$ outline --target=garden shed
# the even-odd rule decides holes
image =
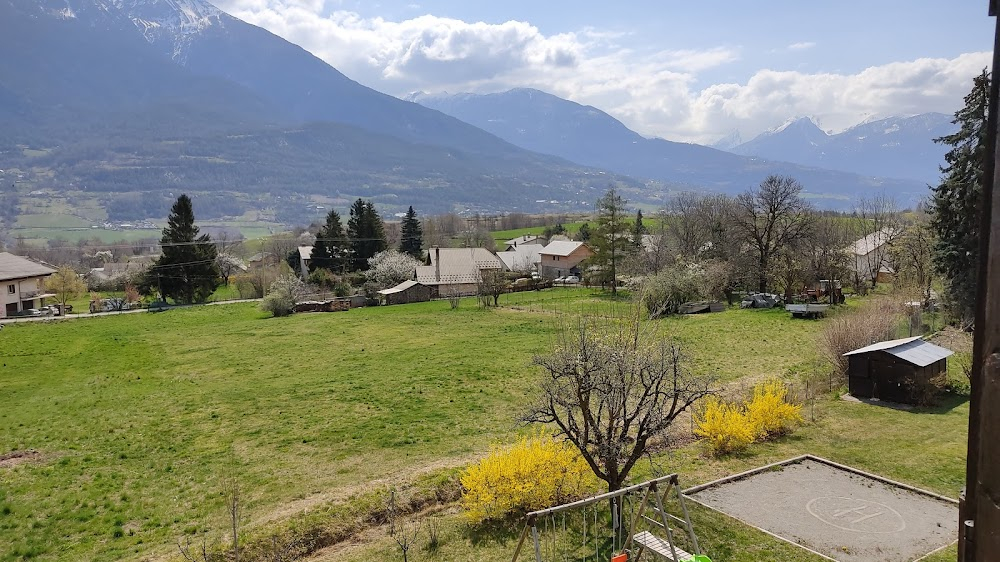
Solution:
[[[425,302],[431,299],[432,288],[428,286],[412,280],[407,280],[392,288],[379,291],[380,300],[386,305],[411,303],[418,302]]]
[[[858,398],[874,398],[893,402],[913,404],[920,402],[933,380],[947,371],[947,358],[954,352],[923,340],[919,336],[871,344],[843,355],[848,358],[849,393]]]

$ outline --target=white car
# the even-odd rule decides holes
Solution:
[[[571,284],[576,284],[580,283],[580,279],[578,276],[573,275],[569,276],[568,276],[564,279],[564,283]]]
[[[566,278],[561,276],[556,278],[552,281],[555,283],[564,283],[566,280]]]

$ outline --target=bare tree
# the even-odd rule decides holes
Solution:
[[[706,197],[700,193],[688,192],[682,192],[673,198],[668,205],[664,215],[661,219],[681,255],[688,259],[696,258],[699,250],[709,239],[701,216],[700,209]]]
[[[389,525],[389,534],[396,542],[402,554],[403,562],[408,562],[408,551],[413,545],[419,530],[419,523],[408,522],[404,519],[402,511],[396,501],[396,493],[393,489],[390,493],[386,512]]]
[[[854,208],[855,230],[859,238],[865,241],[854,251],[859,257],[858,269],[864,269],[857,274],[866,274],[872,288],[876,287],[878,274],[882,267],[888,264],[892,244],[902,232],[900,214],[895,199],[890,195],[884,193],[859,198]]]
[[[792,177],[771,175],[764,179],[757,188],[752,188],[736,197],[731,220],[735,229],[754,252],[758,290],[762,292],[766,291],[772,273],[773,261],[782,249],[806,237],[810,232],[815,218],[811,208],[800,196],[802,185]]]
[[[837,297],[839,293],[836,286],[838,280],[841,284],[850,271],[850,256],[845,249],[851,236],[846,221],[837,216],[824,216],[818,218],[814,227],[812,235],[809,239],[811,246],[810,252],[812,259],[812,273],[815,278],[828,281],[827,294],[830,303],[835,305],[839,303]]]
[[[923,209],[918,209],[911,221],[903,227],[900,236],[896,239],[892,249],[892,260],[896,265],[897,273],[902,281],[914,285],[920,289],[922,297],[925,303],[929,302],[934,269],[932,259],[934,243],[934,234],[929,223],[929,218]]]
[[[498,306],[499,297],[507,291],[507,280],[503,271],[498,269],[480,270],[480,277],[477,286],[477,295],[482,306],[489,306],[491,298],[494,307]]]
[[[241,483],[236,475],[233,471],[225,477],[223,481],[223,491],[225,498],[228,520],[230,524],[233,562],[239,562],[240,556],[239,545],[240,527],[242,520],[243,498],[243,493]]]
[[[654,438],[662,437],[676,417],[709,392],[710,379],[692,376],[686,369],[679,346],[658,336],[651,325],[641,323],[637,307],[632,317],[604,322],[595,318],[582,317],[575,326],[565,326],[552,354],[535,357],[533,362],[545,372],[539,402],[523,417],[526,422],[554,424],[562,435],[576,446],[596,476],[606,482],[609,491],[618,490]]]

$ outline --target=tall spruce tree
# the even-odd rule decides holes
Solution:
[[[343,272],[347,263],[348,243],[345,237],[340,216],[335,210],[331,210],[328,214],[324,225],[317,234],[317,238],[312,251],[309,267],[310,273],[320,268],[339,274]]]
[[[990,86],[990,75],[985,70],[974,79],[972,91],[964,98],[965,106],[955,113],[954,123],[960,127],[954,134],[935,139],[935,141],[952,147],[945,156],[946,164],[941,170],[943,176],[940,184],[934,188],[930,207],[932,228],[936,236],[933,258],[935,268],[946,280],[947,306],[956,318],[971,321],[973,317],[977,282],[980,212],[987,126],[988,99]]]
[[[641,209],[636,211],[636,215],[632,233],[633,238],[633,242],[636,247],[642,247],[642,236],[647,232],[643,222],[643,215]]]
[[[359,198],[351,207],[347,233],[350,240],[351,255],[350,260],[350,267],[353,272],[367,269],[368,259],[387,248],[387,244],[383,221],[377,213],[373,204],[369,201],[365,201]]]
[[[423,247],[422,232],[421,225],[412,206],[410,206],[401,223],[401,232],[400,251],[410,255],[417,259],[421,259],[423,254],[422,245]]]
[[[161,241],[161,256],[148,271],[140,288],[148,294],[156,290],[161,290],[163,299],[170,298],[177,303],[189,304],[195,302],[204,302],[222,284],[220,272],[216,263],[217,251],[208,234],[199,235],[199,229],[194,223],[195,219],[191,199],[186,195],[182,194],[171,208],[167,227],[163,229]]]
[[[617,269],[622,259],[633,249],[625,206],[626,202],[613,186],[608,191],[597,203],[597,230],[591,237],[591,244],[596,255],[590,260],[600,269],[602,286],[610,283],[613,295],[617,293]]]

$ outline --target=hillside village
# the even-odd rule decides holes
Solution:
[[[85,340],[101,348],[130,340],[114,369],[67,370],[45,385],[58,396],[80,376],[114,377],[122,369],[161,389],[189,368],[207,368],[219,381],[248,376],[257,381],[239,394],[274,385],[257,377],[272,371],[302,384],[338,387],[340,409],[355,395],[363,406],[358,427],[339,414],[315,427],[326,408],[312,396],[281,404],[308,422],[297,445],[264,434],[248,435],[246,423],[270,423],[243,396],[217,401],[226,435],[194,469],[192,491],[232,486],[212,477],[231,439],[255,441],[254,449],[295,452],[294,473],[306,470],[306,458],[336,454],[355,464],[376,448],[389,464],[323,477],[299,475],[289,488],[360,485],[372,478],[389,482],[409,507],[342,516],[379,496],[376,489],[345,503],[317,491],[305,493],[307,508],[270,522],[260,513],[238,521],[236,534],[224,534],[218,501],[198,502],[172,525],[150,527],[150,516],[125,505],[95,511],[98,520],[129,511],[116,547],[80,528],[77,553],[95,557],[161,552],[182,521],[194,521],[212,552],[236,551],[243,540],[243,556],[264,560],[268,540],[292,557],[325,560],[346,539],[371,533],[365,518],[397,517],[419,545],[421,526],[440,526],[437,549],[424,551],[431,559],[465,559],[455,549],[470,548],[464,529],[491,528],[510,537],[481,552],[489,560],[509,557],[523,520],[537,529],[539,519],[527,512],[599,492],[585,464],[578,483],[555,483],[557,492],[538,491],[499,511],[493,500],[479,508],[476,494],[504,495],[504,487],[481,490],[471,479],[486,445],[498,439],[511,444],[488,455],[515,454],[519,447],[567,449],[572,441],[533,441],[513,424],[548,386],[539,378],[550,366],[545,349],[558,350],[572,322],[593,323],[595,331],[634,321],[633,344],[636,361],[655,358],[686,373],[665,396],[688,396],[654,434],[636,433],[650,455],[610,496],[631,503],[664,458],[686,481],[675,480],[659,499],[686,512],[678,523],[627,530],[612,520],[614,532],[594,545],[599,550],[726,552],[730,533],[710,531],[722,522],[707,509],[730,513],[733,505],[676,493],[684,486],[771,461],[826,463],[826,457],[884,475],[878,486],[892,486],[896,478],[922,485],[916,494],[950,515],[949,486],[958,486],[960,472],[949,456],[927,449],[922,457],[954,477],[943,482],[923,481],[904,464],[873,464],[861,453],[872,434],[829,436],[838,423],[861,424],[910,412],[948,412],[950,430],[931,424],[933,431],[962,431],[969,339],[944,321],[941,281],[925,278],[931,257],[923,244],[929,227],[921,210],[898,210],[887,198],[862,200],[853,214],[818,214],[794,196],[800,188],[792,178],[771,177],[741,198],[688,197],[654,215],[634,210],[612,189],[599,201],[597,213],[574,222],[539,215],[544,226],[492,232],[456,232],[449,246],[424,243],[424,232],[440,232],[442,219],[408,213],[390,228],[367,201],[356,200],[345,222],[334,209],[321,224],[267,241],[214,240],[199,233],[190,199],[178,198],[157,253],[115,257],[122,248],[91,251],[101,267],[57,266],[42,261],[46,249],[28,249],[29,257],[0,252],[0,279],[6,287],[0,336],[24,351],[17,373],[53,368],[44,352],[48,332],[57,338],[56,357]],[[51,454],[68,459],[58,434],[6,453],[3,462],[28,477],[20,485],[41,486],[44,478],[29,475]],[[212,351],[160,371],[140,358],[177,337],[206,338]],[[245,456],[238,476],[239,493],[266,503],[289,501]],[[738,549],[805,557],[831,552],[817,536],[805,534],[801,556],[763,535],[739,544]],[[755,405],[763,396],[788,410],[772,429],[753,429]],[[473,457],[455,456],[467,441],[430,429],[442,423],[465,425],[469,417]],[[380,539],[363,539],[347,556],[393,558],[393,549]],[[177,431],[206,431],[217,414],[177,425],[151,404],[154,419]],[[330,364],[312,361],[317,335],[326,332],[338,343]],[[755,246],[754,228],[771,220],[784,246]],[[449,365],[441,376],[419,359],[402,369],[398,359],[440,346],[426,358]],[[949,546],[952,533],[926,535],[913,552]],[[924,444],[922,418],[894,422]],[[123,445],[157,448],[155,432],[137,442],[125,435]],[[779,192],[784,203],[747,224],[740,218],[770,207]],[[303,357],[280,367],[285,347]],[[540,485],[537,466],[518,476]],[[196,547],[183,538],[179,555],[189,557]],[[162,479],[152,474],[142,478],[143,490]],[[358,368],[368,373],[361,381],[344,375]],[[759,269],[765,252],[774,252],[767,270]],[[419,476],[434,459],[446,463],[424,475]],[[260,347],[245,338],[278,338]],[[440,408],[449,405],[441,416],[429,417],[428,407]],[[624,536],[636,536],[636,546],[624,547]],[[457,222],[474,230],[481,219]],[[905,409],[886,409],[881,403],[906,404]],[[669,540],[656,537],[678,524]],[[846,457],[837,442],[855,447]],[[489,352],[492,360],[467,362]],[[707,228],[717,219],[726,230]],[[541,416],[548,426],[560,418]],[[385,238],[395,232],[395,249]],[[18,502],[10,510],[32,509]]]
[[[996,195],[998,59],[1000,0],[986,6],[870,3],[703,4],[346,2],[284,0],[0,0],[0,156],[0,561],[207,562],[822,562],[997,562],[1000,558],[999,463],[1000,389],[1000,199]]]

